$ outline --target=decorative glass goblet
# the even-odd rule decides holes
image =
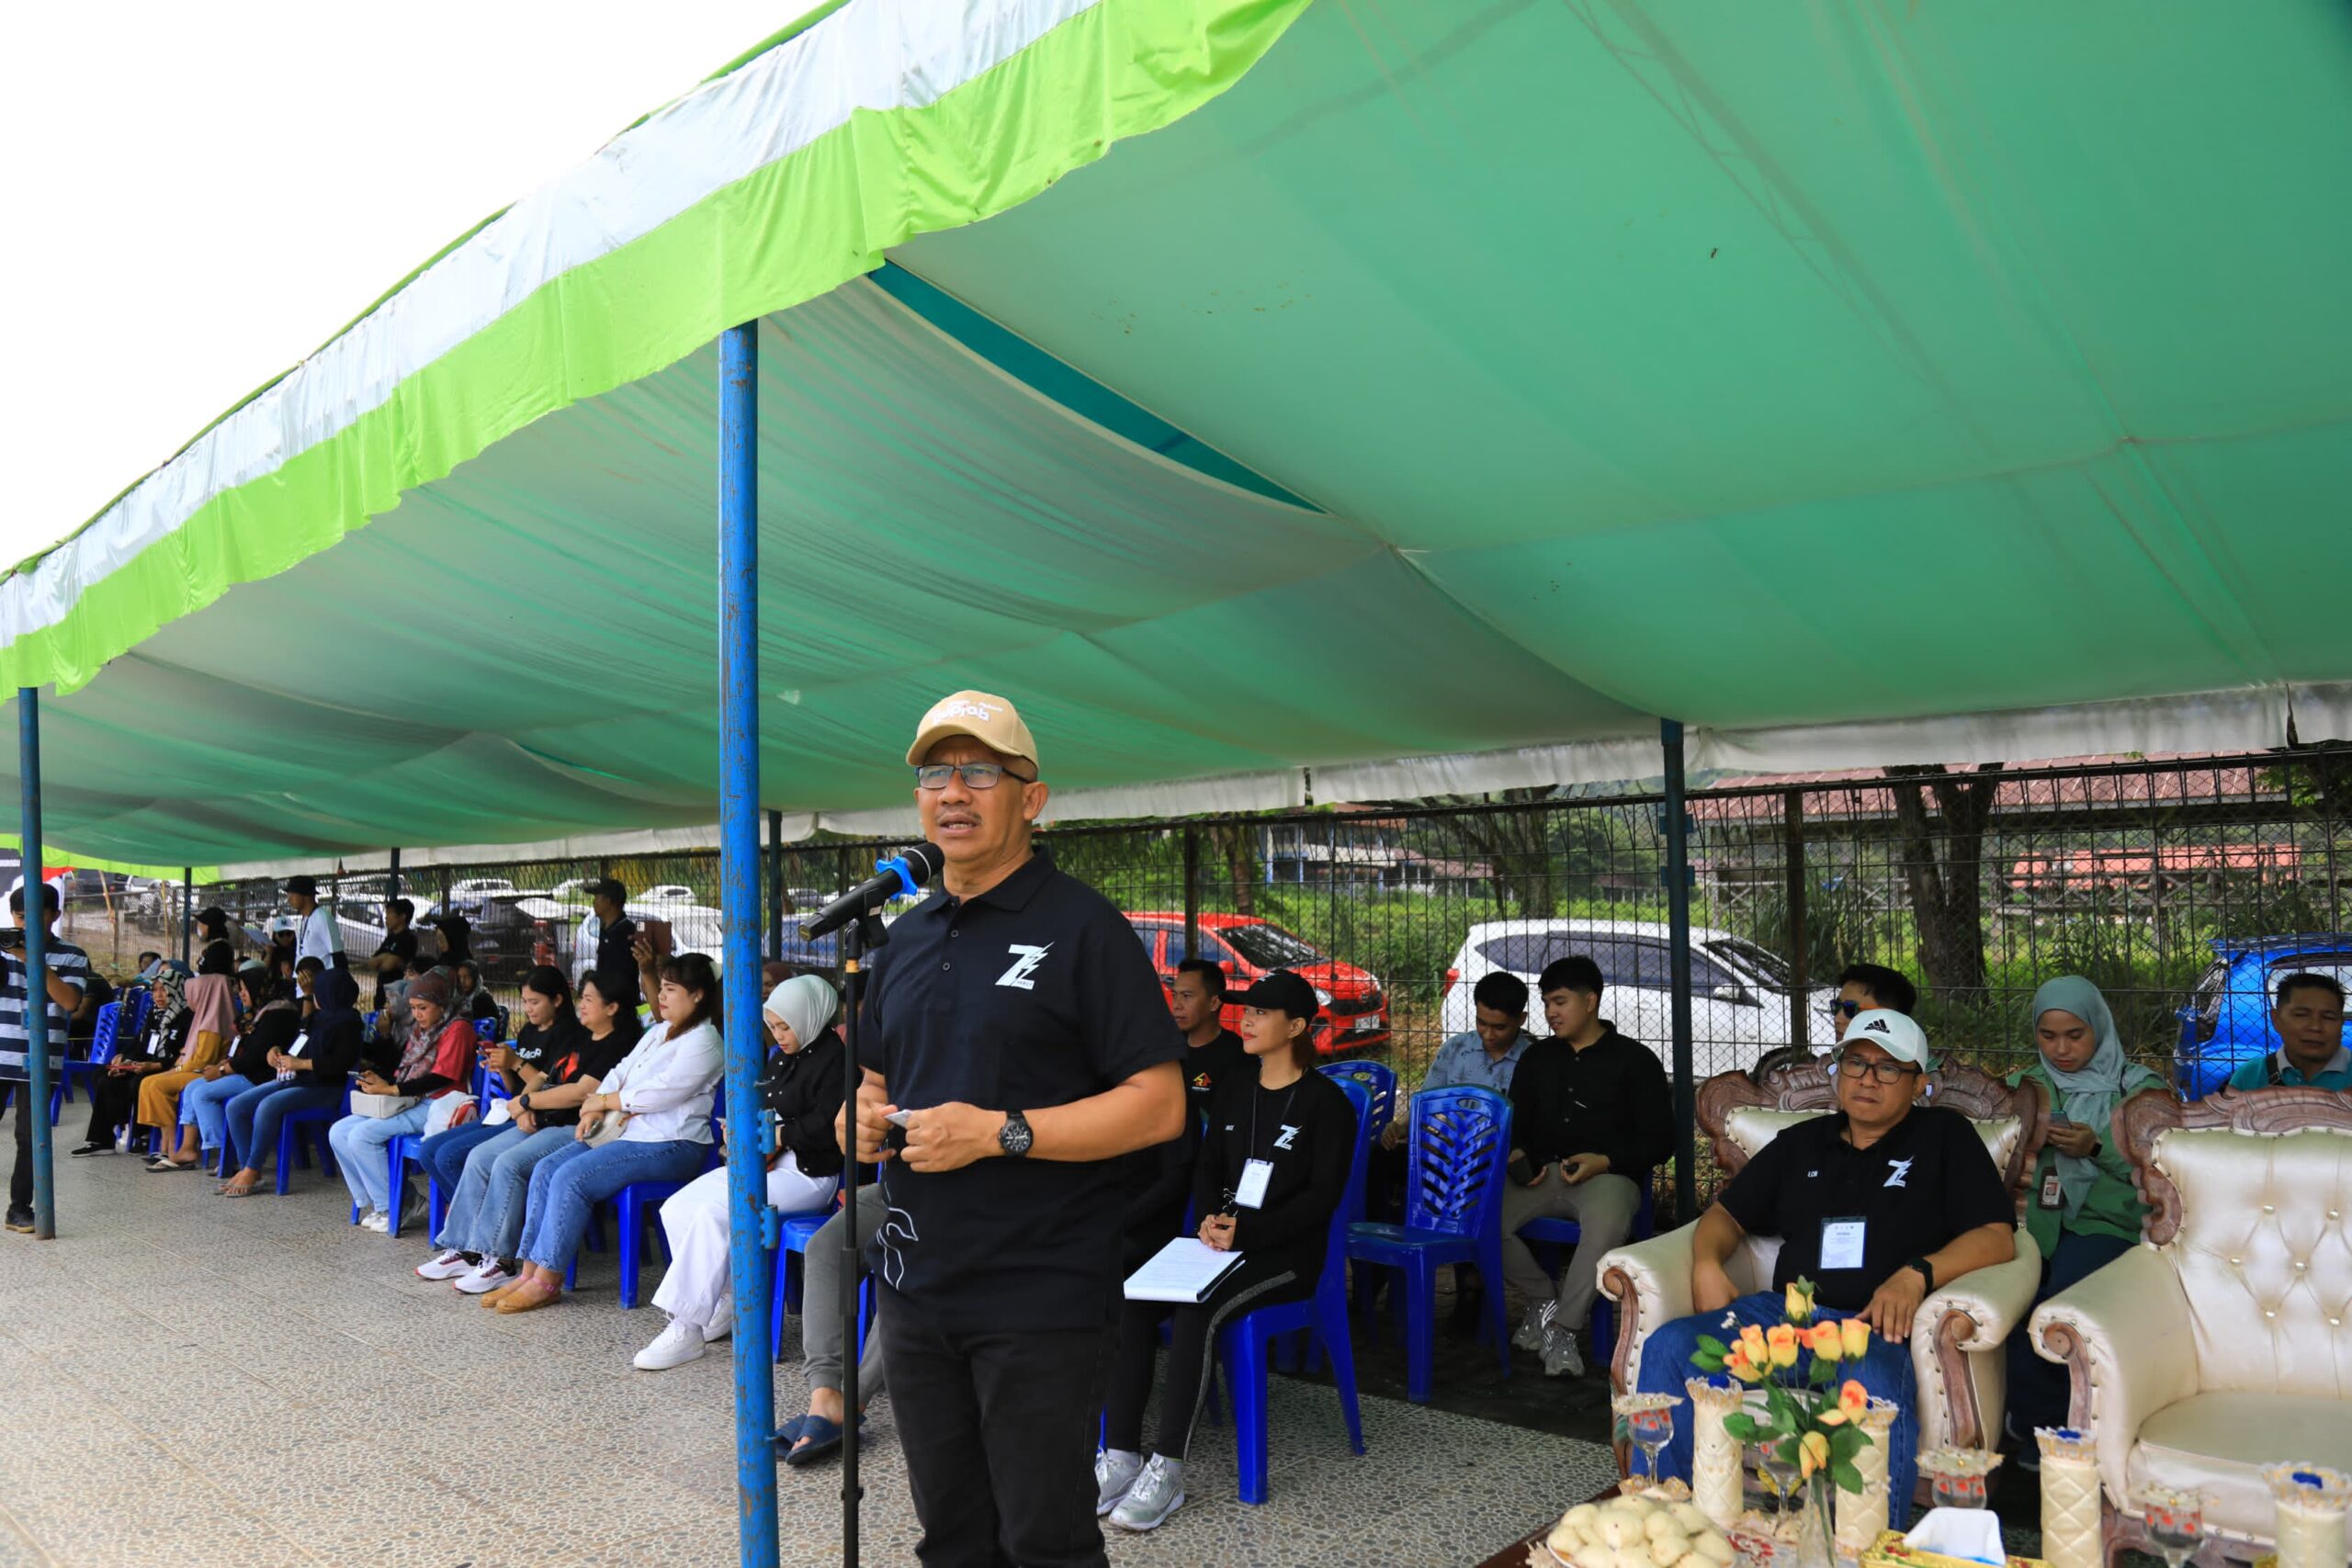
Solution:
[[[1671,1440],[1674,1428],[1674,1406],[1684,1402],[1680,1396],[1660,1393],[1636,1393],[1619,1396],[1611,1402],[1614,1414],[1625,1422],[1629,1438],[1644,1453],[1645,1476],[1653,1484],[1658,1480],[1657,1452]]]
[[[1988,1506],[1988,1477],[2002,1461],[2004,1456],[1990,1450],[1940,1446],[1919,1455],[1919,1472],[1929,1478],[1934,1506],[1981,1509]]]
[[[2149,1540],[2164,1557],[2169,1568],[2183,1568],[2201,1544],[2205,1532],[2201,1494],[2157,1485],[2145,1485],[2132,1492],[2131,1502],[2141,1513]]]
[[[1785,1515],[1790,1511],[1792,1499],[1802,1482],[1800,1466],[1779,1458],[1777,1439],[1750,1446],[1747,1451],[1753,1458],[1756,1471],[1766,1491],[1771,1495],[1775,1515]]]

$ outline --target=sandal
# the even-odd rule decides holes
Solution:
[[[254,1195],[262,1190],[266,1180],[266,1177],[257,1176],[252,1181],[241,1184],[233,1178],[217,1190],[219,1195],[230,1198],[241,1198]]]
[[[797,1443],[784,1454],[785,1462],[796,1467],[802,1467],[827,1457],[840,1449],[845,1437],[842,1425],[820,1416],[809,1416],[805,1419]],[[861,1415],[858,1421],[862,1432],[865,1423],[865,1416]]]

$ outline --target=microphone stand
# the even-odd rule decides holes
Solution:
[[[842,1561],[845,1568],[857,1568],[859,1512],[862,1495],[860,1477],[860,1362],[862,1348],[860,1300],[863,1279],[863,1250],[858,1242],[857,1093],[863,1077],[857,1052],[858,1026],[865,984],[865,953],[886,943],[888,935],[876,908],[869,908],[840,929],[845,991],[843,1102],[845,1129],[849,1140],[844,1167],[847,1208],[842,1240],[842,1292],[843,1432],[842,1438]]]

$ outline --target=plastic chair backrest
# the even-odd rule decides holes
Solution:
[[[1429,1091],[1414,1097],[1410,1103],[1405,1225],[1409,1229],[1475,1237],[1498,1223],[1509,1152],[1511,1109],[1507,1098],[1489,1089],[1464,1086]]]
[[[103,1004],[97,1010],[95,1021],[93,1039],[87,1060],[94,1065],[111,1061],[116,1052],[121,1022],[122,1004],[119,1001]]]
[[[1329,1227],[1326,1258],[1317,1291],[1333,1290],[1345,1293],[1346,1247],[1350,1225],[1363,1217],[1365,1178],[1369,1147],[1379,1129],[1373,1118],[1373,1093],[1361,1079],[1344,1076],[1337,1081],[1358,1112],[1358,1134],[1351,1155],[1347,1185]]]
[[[142,988],[132,993],[132,1002],[130,1014],[126,1026],[134,1035],[142,1028],[153,1010],[153,1000],[152,992]]]
[[[1371,1126],[1375,1132],[1385,1127],[1394,1117],[1397,1089],[1396,1073],[1384,1064],[1368,1061],[1350,1061],[1323,1065],[1318,1070],[1336,1080],[1360,1084],[1369,1094]]]
[[[486,1043],[492,1043],[497,1039],[498,1021],[494,1019],[474,1020],[472,1026],[480,1040]]]

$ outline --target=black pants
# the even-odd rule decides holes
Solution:
[[[1158,1435],[1153,1452],[1182,1461],[1207,1387],[1208,1357],[1216,1329],[1238,1314],[1312,1295],[1315,1279],[1301,1276],[1289,1263],[1271,1255],[1245,1254],[1242,1261],[1202,1303],[1173,1306],[1166,1303],[1127,1302],[1123,1309],[1106,1413],[1105,1447],[1133,1452],[1140,1451],[1143,1414],[1148,1396],[1159,1324],[1174,1313]]]
[[[930,1568],[1105,1568],[1106,1555],[1094,1506],[1092,1462],[1114,1328],[957,1334],[932,1329],[899,1294],[877,1284],[882,1343],[914,1504],[922,1530],[917,1559]]]
[[[13,1209],[30,1209],[34,1191],[32,1152],[32,1116],[37,1113],[45,1114],[45,1107],[36,1113],[30,1106],[31,1096],[28,1084],[13,1082],[6,1086],[14,1112],[16,1149],[7,1206]]]
[[[116,1127],[135,1121],[139,1090],[144,1075],[100,1073],[88,1080],[94,1110],[85,1137],[87,1142],[112,1144]]]

